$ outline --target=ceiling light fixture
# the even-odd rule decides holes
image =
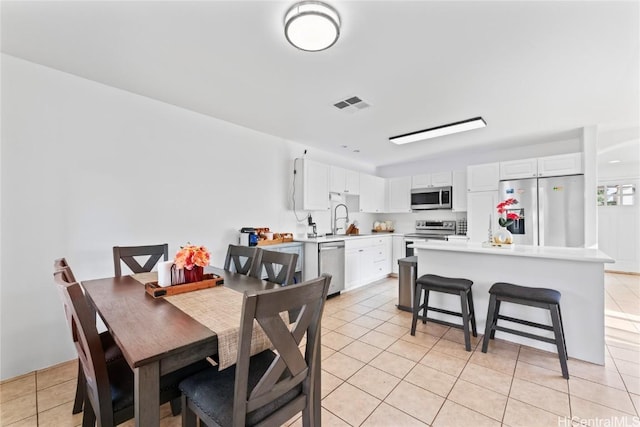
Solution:
[[[293,5],[285,14],[284,25],[285,36],[292,45],[301,50],[314,52],[324,50],[335,44],[338,39],[340,32],[340,17],[336,10],[330,6],[322,2],[316,1],[302,1]]]
[[[620,160],[612,160],[607,163],[614,164],[619,163],[622,161]]]
[[[400,145],[419,141],[437,137],[461,132],[486,127],[486,123],[482,117],[474,118],[428,129],[391,137],[389,138],[390,142]]]

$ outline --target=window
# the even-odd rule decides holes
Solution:
[[[598,186],[597,193],[597,206],[631,206],[635,204],[635,186],[632,184],[620,184],[616,185],[604,185]]]

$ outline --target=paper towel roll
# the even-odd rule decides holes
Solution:
[[[158,263],[158,286],[164,287],[171,286],[172,280],[171,269],[173,265],[173,261],[167,261]]]

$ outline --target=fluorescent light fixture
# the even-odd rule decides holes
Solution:
[[[612,160],[607,163],[614,164],[619,163],[622,161],[620,160]]]
[[[390,142],[400,145],[452,134],[471,130],[486,127],[486,123],[482,117],[474,118],[449,124],[428,129],[391,137],[389,138]]]
[[[312,52],[325,50],[335,44],[340,34],[340,18],[337,11],[330,6],[322,2],[316,1],[303,1],[295,4],[286,12],[284,21],[285,29],[285,36],[290,43],[297,48],[304,51],[312,51]]]

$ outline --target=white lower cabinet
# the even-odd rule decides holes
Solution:
[[[360,238],[345,241],[345,290],[352,289],[386,277],[391,273],[392,249],[392,240],[391,236],[381,236],[383,237]]]

